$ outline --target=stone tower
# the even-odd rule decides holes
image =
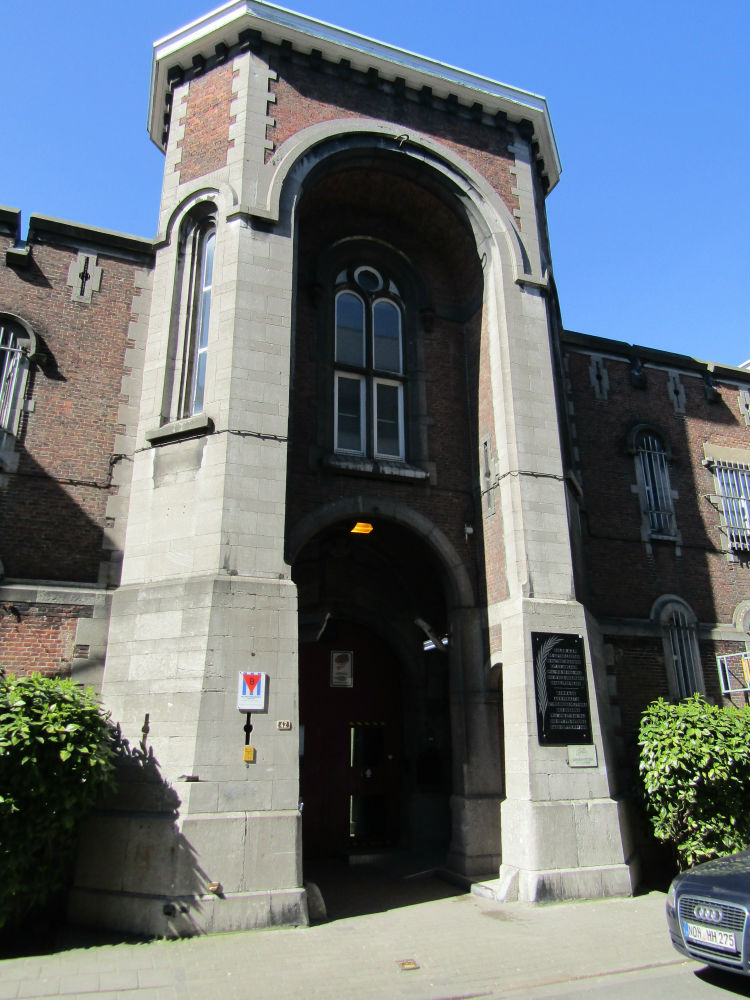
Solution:
[[[103,688],[104,701],[135,748],[133,791],[90,826],[97,861],[80,873],[71,906],[79,919],[166,935],[306,921],[303,854],[362,853],[401,848],[437,853],[445,867],[506,900],[629,893],[632,885],[620,813],[608,777],[606,728],[600,713],[601,643],[576,596],[568,514],[570,505],[558,411],[557,320],[543,202],[561,170],[545,100],[253,0],[226,5],[155,44],[150,93],[150,136],[166,155],[121,583],[114,595]],[[265,675],[268,701],[248,719],[236,705],[242,672]],[[554,704],[554,684],[569,663],[578,680]]]

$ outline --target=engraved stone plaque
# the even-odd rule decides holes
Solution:
[[[568,634],[532,632],[532,645],[539,745],[579,745],[592,743],[589,699],[583,641],[581,636]]]

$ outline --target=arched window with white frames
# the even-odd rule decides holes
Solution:
[[[403,326],[403,311],[397,286],[373,267],[360,266],[340,273],[336,281],[334,316],[334,449],[337,453],[369,457],[382,460],[401,461],[405,460]]]

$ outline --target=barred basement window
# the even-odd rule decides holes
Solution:
[[[727,534],[730,550],[750,550],[750,467],[735,463],[727,463],[714,465],[717,496],[721,504],[722,526]]]
[[[372,267],[359,266],[350,274],[345,271],[339,275],[335,295],[334,380],[334,449],[338,453],[401,461],[405,459],[403,340],[402,308],[397,287]]]
[[[640,475],[642,513],[647,520],[651,535],[666,537],[675,537],[676,527],[672,493],[668,465],[668,454],[661,439],[649,429],[643,429],[636,435],[635,446]]]

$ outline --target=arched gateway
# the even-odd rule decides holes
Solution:
[[[464,824],[452,821],[466,814],[467,802],[498,807],[501,787],[497,695],[488,681],[479,692],[463,689],[472,663],[482,664],[481,637],[468,579],[461,577],[459,556],[437,528],[402,505],[357,496],[347,503],[337,502],[304,519],[297,537],[317,523],[318,529],[296,552],[291,566],[300,601],[300,723],[303,733],[300,780],[304,849],[307,857],[354,855],[398,847],[422,854],[465,874],[485,874],[498,867],[499,831],[496,822]],[[486,784],[482,788],[467,766],[470,746],[473,765]]]
[[[103,696],[131,740],[148,748],[151,772],[171,789],[172,797],[136,793],[92,827],[92,839],[125,855],[80,876],[73,904],[83,919],[170,934],[306,920],[301,851],[435,841],[455,871],[493,883],[486,891],[522,899],[628,892],[631,885],[598,712],[599,641],[575,596],[555,387],[555,312],[547,306],[549,260],[543,199],[559,168],[544,100],[419,59],[260,3],[229,5],[156,47],[152,82],[151,135],[165,149],[166,165],[121,585],[114,595]],[[576,655],[579,689],[586,692],[583,767],[574,766],[565,741],[548,740],[549,714],[538,696],[544,638]],[[245,722],[236,705],[238,676],[249,669],[267,675],[268,704],[251,718],[255,760],[244,760]],[[326,760],[335,794],[330,816],[322,816]],[[499,724],[497,683],[501,674],[505,726]]]
[[[438,166],[426,165],[423,145],[335,121],[307,137],[313,145],[287,176],[286,185],[295,190],[296,284],[287,499],[288,556],[300,603],[300,710],[306,733],[301,773],[305,848],[320,852],[325,844],[315,837],[315,775],[320,774],[312,734],[321,731],[350,761],[332,769],[351,824],[346,840],[353,851],[372,839],[415,848],[440,845],[442,861],[466,876],[485,877],[498,869],[501,788],[497,696],[485,667],[490,650],[481,624],[484,588],[482,516],[477,464],[484,278],[476,238],[448,163],[431,155]],[[341,653],[340,633],[359,645],[355,686],[349,691],[317,687],[314,700],[308,690],[316,669],[323,677],[325,654]],[[380,770],[362,783],[356,747],[365,738],[384,755],[384,789],[369,794]],[[370,644],[377,642],[391,679],[392,699],[377,700],[376,678],[366,669]],[[361,686],[375,717],[341,719],[338,738],[331,733],[326,717],[350,703],[355,713]],[[381,800],[388,817],[380,832],[355,814]],[[369,533],[351,533],[358,518],[373,526]],[[365,735],[381,716],[389,725]],[[317,641],[309,642],[310,620]]]

